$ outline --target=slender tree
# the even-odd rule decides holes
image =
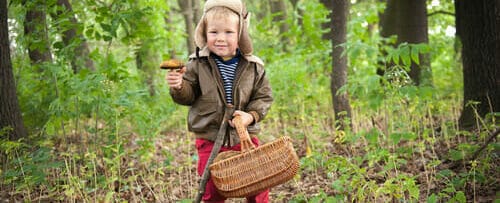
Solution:
[[[285,0],[271,0],[270,3],[271,13],[273,16],[273,20],[278,26],[279,24],[280,36],[281,34],[280,39],[282,43],[283,47],[282,48],[287,47],[285,46],[289,44],[287,37],[284,35],[289,29],[288,25],[286,21],[287,17],[287,11],[286,4]]]
[[[26,17],[23,24],[24,28],[24,42],[23,46],[27,49],[30,60],[32,70],[39,73],[36,77],[40,79],[40,84],[55,84],[48,81],[55,82],[57,76],[50,74],[44,74],[48,72],[42,68],[46,67],[53,62],[50,39],[48,33],[47,12],[48,8],[46,1],[38,0],[29,1],[25,0],[22,3],[26,11]],[[25,112],[26,116],[25,118],[26,124],[35,128],[42,126],[45,124],[48,118],[48,112],[50,103],[58,96],[59,92],[57,88],[50,91],[39,91],[44,96],[42,96],[39,104],[41,108],[37,108],[31,109]]]
[[[168,9],[165,13],[164,17],[164,21],[166,25],[166,30],[170,31],[171,32],[175,32],[175,26],[171,26],[173,23],[172,16],[174,16],[174,13],[172,9]],[[172,46],[168,51],[169,55],[172,57],[176,56],[177,52],[174,46]],[[191,54],[190,52],[189,54]]]
[[[43,62],[48,62],[52,61],[52,56],[50,50],[50,44],[48,38],[46,18],[46,9],[45,5],[41,2],[33,1],[24,1],[23,4],[27,9],[26,16],[26,20],[24,23],[24,33],[28,41],[28,45],[27,43],[29,57],[32,64],[37,64]]]
[[[193,23],[196,24],[197,24],[201,17],[203,12],[201,5],[200,0],[192,0],[193,19]]]
[[[0,116],[0,131],[6,130],[9,139],[14,140],[21,138],[27,137],[27,132],[24,125],[21,114],[16,91],[16,85],[14,79],[11,60],[10,57],[9,34],[7,21],[8,15],[7,0],[0,0]]]
[[[157,56],[156,50],[152,48],[155,41],[153,40],[142,40],[135,54],[136,56],[136,65],[138,69],[142,70],[144,74],[143,79],[144,83],[148,86],[150,96],[154,96],[156,93],[156,89],[154,80],[155,78],[155,71],[158,67],[157,63],[159,56]]]
[[[464,106],[459,121],[459,125],[464,129],[471,129],[476,127],[476,115],[483,118],[489,113],[500,112],[500,0],[477,0],[473,1],[461,0],[455,0],[457,35],[461,41],[462,45],[462,54],[464,89]],[[469,105],[470,101],[479,102],[477,105]]]
[[[68,0],[58,0],[57,4],[59,7],[57,14],[57,18],[61,19],[61,23],[63,18],[68,18],[70,23],[68,26],[64,26],[60,25],[59,27],[62,31],[62,39],[65,46],[69,46],[73,43],[76,43],[70,58],[73,70],[75,73],[84,68],[91,70],[96,70],[93,62],[89,56],[89,48],[85,38],[82,33],[83,25],[79,23],[75,16],[73,12],[72,6]]]
[[[186,40],[188,51],[188,53],[193,53],[195,49],[194,36],[194,28],[195,24],[193,22],[194,17],[193,10],[193,6],[192,1],[188,0],[178,0],[178,2],[179,6],[182,11],[184,18],[187,36]]]
[[[351,118],[352,112],[349,100],[347,93],[340,93],[339,89],[347,83],[347,55],[343,54],[344,50],[343,46],[339,46],[346,42],[347,34],[347,21],[349,10],[349,0],[342,0],[330,1],[322,0],[324,5],[331,10],[330,16],[330,32],[326,35],[331,37],[332,49],[331,55],[332,59],[331,88],[331,92],[333,100],[333,106],[336,120],[340,129],[345,129],[348,125],[352,126],[350,122],[348,124],[347,120]]]
[[[421,43],[428,43],[428,26],[426,4],[426,0],[414,0],[410,1],[392,0],[386,0],[386,8],[383,14],[380,15],[381,37],[389,37],[393,35],[397,35],[397,42],[392,46],[397,46],[402,43],[410,43],[414,44]],[[429,54],[420,54],[419,57],[420,64],[416,64],[413,60],[410,68],[409,75],[413,82],[417,85],[432,85],[432,76],[430,68]]]
[[[300,26],[302,26],[303,22],[302,19],[303,11],[298,5],[299,1],[297,0],[290,0],[291,3],[296,16],[297,23]]]
[[[252,7],[254,9],[249,9],[250,12],[251,10],[251,21],[258,21],[262,20],[268,16],[270,11],[270,3],[266,1],[253,1],[247,0],[249,1],[245,1],[246,6],[248,7]]]

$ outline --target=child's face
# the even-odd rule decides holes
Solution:
[[[209,50],[219,56],[225,59],[230,59],[236,55],[236,50],[238,46],[239,17],[232,15],[224,19],[217,19],[213,18],[207,20],[207,45]]]

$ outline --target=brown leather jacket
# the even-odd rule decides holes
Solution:
[[[174,101],[179,104],[190,106],[188,117],[188,129],[195,133],[196,137],[214,141],[224,115],[224,110],[226,105],[225,93],[219,71],[214,60],[210,55],[208,49],[205,48],[196,54],[191,55],[188,63],[186,64],[187,70],[183,77],[182,87],[178,90],[170,88],[170,93]],[[242,56],[239,61],[236,74],[233,85],[233,101],[234,109],[243,111],[254,115],[255,122],[248,127],[248,132],[253,135],[257,135],[261,131],[258,122],[265,117],[273,101],[271,88],[268,80],[266,76],[262,61],[257,56]],[[234,145],[239,143],[239,139],[234,130],[230,126],[231,130],[229,131],[230,145]]]

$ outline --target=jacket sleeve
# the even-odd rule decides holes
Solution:
[[[267,114],[273,102],[272,92],[270,84],[268,78],[266,77],[266,73],[264,69],[261,65],[257,64],[256,67],[256,76],[254,86],[251,97],[246,109],[246,112],[250,113],[254,117],[255,123],[261,121]]]
[[[183,105],[188,105],[188,106],[192,105],[199,94],[199,90],[198,75],[197,66],[196,66],[194,61],[191,61],[185,65],[187,69],[183,77],[183,80],[181,88],[179,89],[170,88],[170,94],[173,100],[177,103]]]

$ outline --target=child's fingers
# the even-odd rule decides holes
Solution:
[[[183,74],[186,72],[186,67],[184,66],[179,70],[177,71],[178,73]]]
[[[253,116],[250,114],[243,111],[237,110],[233,113],[233,117],[236,116],[241,116],[242,124],[246,127],[253,122]]]
[[[182,79],[183,73],[174,71],[170,71],[166,73],[165,79],[170,87],[176,88],[180,88],[180,87],[182,83]]]

